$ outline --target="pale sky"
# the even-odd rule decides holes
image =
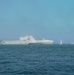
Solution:
[[[42,39],[40,38],[51,39],[55,41],[55,42],[59,42],[59,40],[64,40],[62,41],[66,43],[73,42],[74,42],[74,0],[0,0],[0,40],[11,39],[17,39],[21,36],[29,35],[33,35],[36,39]]]

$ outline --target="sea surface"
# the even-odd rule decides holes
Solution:
[[[74,45],[65,44],[61,45],[56,44],[52,45],[37,45],[32,44],[28,45],[0,45],[0,75],[74,75]]]

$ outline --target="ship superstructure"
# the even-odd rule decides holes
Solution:
[[[23,37],[20,37],[19,40],[12,40],[8,41],[10,40],[6,41],[2,41],[2,44],[35,44],[33,43],[37,44],[35,43],[40,44],[51,44],[55,41],[51,40],[44,40],[46,39],[39,40],[35,40],[33,36],[27,36]]]

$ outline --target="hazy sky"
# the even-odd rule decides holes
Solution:
[[[52,39],[56,42],[59,42],[60,39],[64,41],[62,42],[69,43],[67,42],[71,42],[73,41],[74,43],[74,0],[0,0],[0,38],[1,40],[6,39],[16,39],[20,37],[21,36],[29,35],[33,35],[35,38],[39,38],[42,39],[40,38]]]

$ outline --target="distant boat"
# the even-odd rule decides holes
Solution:
[[[10,40],[6,41],[2,41],[1,44],[51,44],[55,41],[51,40],[44,40],[46,39],[38,40],[34,39],[34,37],[32,36],[23,36],[25,37],[21,37],[17,40],[12,40],[8,41]]]
[[[60,44],[63,44],[62,40],[60,40]]]

